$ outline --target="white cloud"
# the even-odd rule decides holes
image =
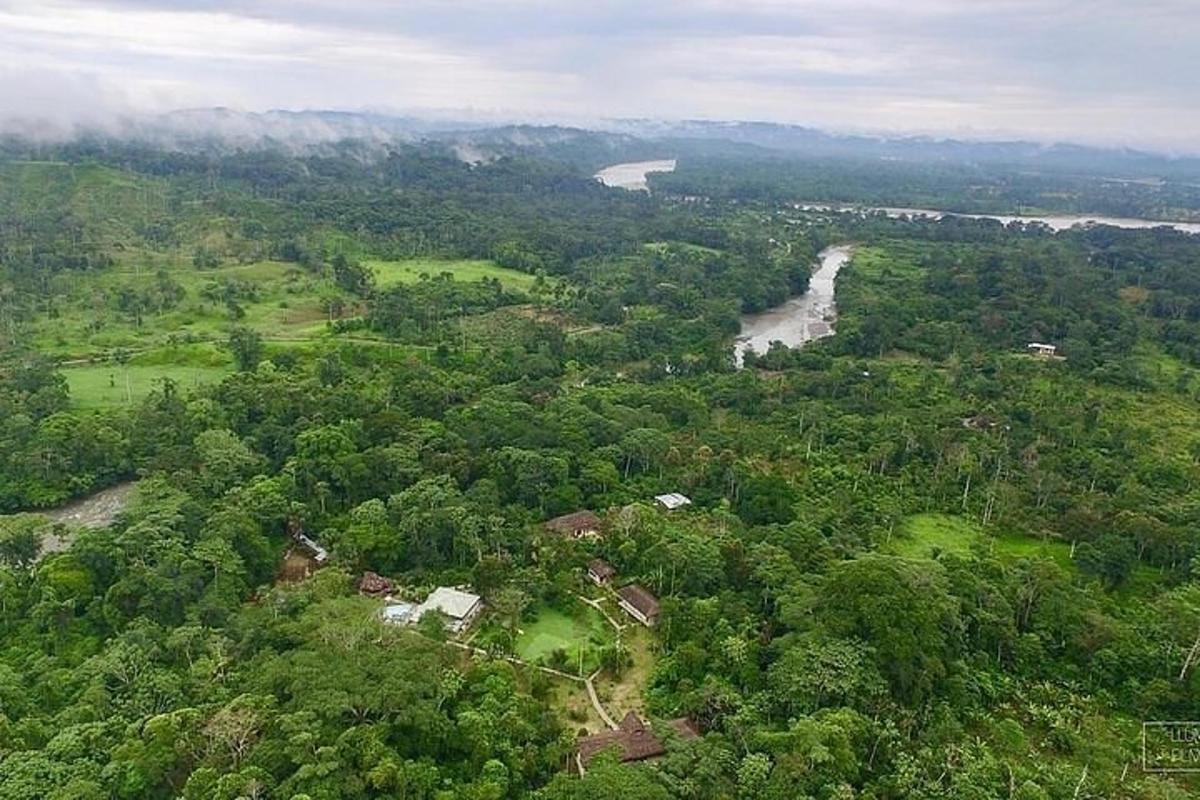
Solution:
[[[0,0],[0,115],[64,119],[131,110],[219,104],[244,108],[474,108],[540,115],[626,115],[769,119],[847,128],[1017,132],[1099,141],[1200,146],[1200,91],[1192,78],[1200,20],[1192,0],[1092,0],[907,0],[608,0],[408,0],[402,3],[353,0]]]

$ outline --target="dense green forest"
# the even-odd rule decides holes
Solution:
[[[849,203],[883,207],[924,208],[968,213],[1033,215],[1051,212],[1090,214],[1157,220],[1200,221],[1200,186],[1191,174],[1166,176],[1154,173],[1137,178],[1106,177],[1101,170],[1072,172],[1061,169],[1034,169],[1027,165],[946,160],[879,159],[849,156],[822,159],[761,153],[748,157],[732,157],[705,153],[684,160],[678,172],[652,175],[651,180],[657,189],[688,196],[718,197],[726,200],[822,203]]]
[[[1168,230],[1050,229],[959,218],[914,220],[795,210],[792,196],[805,171],[698,165],[653,179],[654,195],[603,187],[573,161],[517,155],[470,166],[435,144],[397,148],[386,159],[251,152],[201,155],[113,145],[9,146],[0,178],[0,798],[596,799],[848,798],[1189,798],[1199,789],[1192,777],[1143,769],[1142,721],[1200,719],[1200,560],[1200,238]],[[739,318],[805,292],[818,251],[837,243],[855,248],[837,283],[837,334],[798,350],[777,346],[734,367]],[[586,690],[610,716],[690,720],[698,737],[664,736],[666,755],[637,764],[601,754],[582,777],[568,769],[580,735],[606,729]],[[367,570],[391,580],[396,597],[417,603],[436,586],[471,587],[487,607],[468,632],[449,634],[434,614],[409,627],[382,622],[383,601],[357,590]],[[583,570],[597,556],[661,600],[653,629],[635,624]],[[841,181],[846,200],[889,203],[889,181],[937,194],[943,178],[934,171]],[[97,524],[75,526],[62,504],[112,486],[129,492],[123,506]],[[546,532],[545,520],[583,508],[601,515],[601,535],[579,540]],[[329,552],[328,563],[295,569],[300,530]],[[652,498],[682,492],[693,504],[668,514]],[[531,632],[546,630],[568,643],[540,649]],[[1025,352],[1033,340],[1057,345],[1053,359]]]

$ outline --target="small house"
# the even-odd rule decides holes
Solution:
[[[1027,351],[1031,354],[1039,357],[1050,358],[1056,356],[1056,345],[1037,342],[1031,342],[1027,344]]]
[[[557,517],[544,523],[545,530],[563,537],[573,539],[593,538],[599,535],[601,528],[601,520],[595,513],[589,510],[583,510]]]
[[[659,602],[648,590],[638,584],[631,584],[617,589],[618,601],[619,606],[637,620],[648,627],[653,627],[657,622],[660,610]]]
[[[370,571],[366,571],[359,580],[358,586],[360,593],[369,596],[383,596],[392,592],[394,587],[392,581]]]
[[[616,750],[621,763],[640,762],[660,757],[666,753],[665,743],[635,712],[629,711],[615,729],[579,738],[573,765],[575,771],[582,776],[595,758],[607,750]],[[684,717],[667,723],[681,739],[696,739],[699,734],[694,725]]]
[[[587,569],[587,577],[598,586],[608,586],[616,576],[616,570],[609,564],[605,561],[597,558],[588,562]]]
[[[447,617],[446,628],[457,634],[466,629],[479,615],[483,609],[482,597],[453,587],[438,587],[426,600],[414,609],[410,617],[411,622],[416,623],[429,611],[438,611]]]
[[[414,612],[417,607],[415,604],[401,601],[392,601],[387,604],[381,612],[380,616],[383,621],[391,624],[400,625],[404,625],[410,623]]]
[[[320,545],[314,540],[302,533],[299,533],[294,537],[299,545],[310,554],[316,564],[321,565],[327,562],[329,556],[327,550]]]
[[[658,505],[668,511],[672,511],[693,504],[689,497],[679,493],[673,492],[655,496],[655,500]]]

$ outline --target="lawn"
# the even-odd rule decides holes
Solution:
[[[578,673],[581,655],[585,673],[595,669],[597,664],[597,651],[612,642],[613,631],[600,615],[591,608],[580,606],[577,614],[569,614],[555,607],[541,605],[529,612],[517,636],[514,649],[517,656],[526,661],[554,666],[554,652],[562,651],[566,654],[565,671]]]
[[[935,552],[968,555],[976,544],[982,544],[995,554],[1008,558],[1049,558],[1068,568],[1072,568],[1069,544],[1054,540],[1043,540],[1012,533],[988,536],[973,521],[954,515],[934,513],[911,515],[901,524],[898,534],[886,548],[897,555],[914,558],[928,558]]]
[[[129,365],[125,366],[110,363],[64,368],[63,374],[67,381],[73,405],[80,408],[104,408],[135,403],[155,389],[163,378],[174,380],[182,392],[200,385],[218,381],[233,370],[230,366]]]
[[[363,264],[374,271],[377,285],[385,288],[392,285],[417,282],[423,274],[433,277],[444,272],[451,273],[456,281],[473,282],[488,278],[498,279],[505,287],[528,291],[536,283],[537,276],[527,273],[501,267],[488,260],[458,260],[411,259],[400,261],[364,260]]]
[[[973,544],[982,540],[982,534],[975,524],[960,517],[945,514],[927,513],[907,517],[901,525],[897,536],[888,546],[895,554],[907,557],[930,557],[934,551],[954,553],[964,555],[969,553]]]

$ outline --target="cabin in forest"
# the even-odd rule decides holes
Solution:
[[[631,584],[617,589],[618,601],[619,606],[637,620],[648,627],[653,627],[657,622],[660,611],[659,601],[646,589],[638,584]]]
[[[622,763],[629,763],[649,760],[660,757],[666,753],[665,744],[635,712],[630,710],[615,729],[579,738],[573,764],[574,770],[581,776],[598,755],[610,749],[616,750]],[[667,723],[682,740],[696,739],[700,734],[692,722],[684,717]]]
[[[426,600],[414,609],[408,619],[415,624],[427,613],[434,611],[442,613],[447,619],[446,626],[448,630],[458,633],[466,629],[482,613],[483,607],[482,598],[472,593],[451,587],[438,587]]]
[[[545,530],[563,537],[574,539],[593,538],[599,535],[601,530],[601,520],[595,513],[589,510],[583,510],[557,517],[544,523]]]
[[[295,537],[296,542],[306,551],[310,554],[316,564],[323,565],[328,559],[328,553],[326,549],[320,545],[314,540],[302,533],[298,533]]]
[[[1056,354],[1056,345],[1037,342],[1031,342],[1027,344],[1027,351],[1032,355],[1045,358],[1053,358]]]
[[[616,576],[616,570],[610,564],[603,560],[597,558],[588,562],[587,569],[587,575],[590,580],[598,586],[608,586]]]
[[[672,511],[686,506],[691,505],[692,501],[686,496],[677,492],[673,492],[655,496],[655,500],[658,505],[668,511]]]
[[[377,574],[371,571],[368,571],[363,574],[358,583],[359,593],[369,596],[381,596],[386,595],[392,592],[394,587],[392,581]]]
[[[417,607],[415,604],[402,601],[392,601],[387,604],[380,614],[382,620],[389,623],[397,625],[402,625],[409,624],[412,620],[413,613]]]

